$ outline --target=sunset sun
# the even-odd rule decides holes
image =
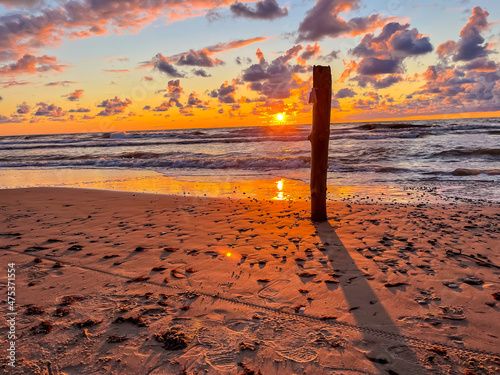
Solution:
[[[279,115],[278,113],[276,117],[279,122],[283,121],[284,117],[284,115],[280,113]]]

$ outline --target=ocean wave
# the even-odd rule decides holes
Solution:
[[[474,176],[482,174],[491,175],[500,175],[500,169],[489,169],[489,170],[471,169],[459,168],[454,170],[451,174],[455,176]]]
[[[462,156],[466,157],[471,156],[500,156],[500,149],[496,148],[482,148],[478,149],[456,149],[441,151],[433,156]]]

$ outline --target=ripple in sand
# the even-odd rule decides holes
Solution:
[[[293,348],[281,350],[277,350],[276,352],[283,357],[290,360],[301,363],[309,362],[314,360],[317,356],[317,351],[311,348],[305,347],[300,347],[296,348]]]

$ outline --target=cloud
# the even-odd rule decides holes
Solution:
[[[22,12],[0,16],[0,52],[0,61],[17,59],[23,54],[35,51],[48,46],[55,47],[67,38],[85,38],[108,33],[122,33],[126,31],[135,31],[161,17],[165,17],[171,20],[176,20],[204,15],[206,11],[216,7],[222,7],[230,5],[234,0],[219,0],[215,2],[199,0],[189,0],[183,1],[173,0],[74,0],[72,1],[50,1],[35,14],[28,14]],[[20,0],[23,5],[35,4],[34,0]],[[14,0],[2,0],[10,5],[14,5]],[[54,4],[52,8],[48,6]]]
[[[318,0],[315,6],[307,12],[306,16],[299,25],[297,42],[308,41],[319,41],[326,37],[335,38],[340,36],[349,35],[353,36],[362,34],[366,32],[372,31],[383,26],[389,21],[395,19],[392,17],[386,18],[382,18],[378,13],[367,17],[357,17],[347,21],[340,17],[339,14],[347,11],[359,9],[361,0]]]
[[[41,103],[37,103],[38,108],[35,113],[34,115],[36,116],[53,117],[59,117],[63,116],[67,113],[61,109],[63,108],[61,108],[54,104],[48,104],[44,102],[39,102]]]
[[[344,98],[353,97],[358,94],[350,88],[344,88],[339,90],[338,90],[336,94],[335,95],[336,98]]]
[[[0,0],[0,4],[2,4],[8,8],[30,8],[38,5],[43,4],[43,0]]]
[[[21,103],[23,104],[17,105],[17,110],[15,111],[19,114],[24,115],[29,113],[30,111],[30,106],[25,102]]]
[[[152,81],[154,80],[152,76],[144,76],[143,75],[142,80],[147,81]]]
[[[364,36],[359,44],[350,51],[351,55],[362,58],[359,62],[353,60],[349,63],[343,62],[346,67],[339,80],[342,82],[348,77],[354,73],[359,74],[352,80],[356,80],[361,87],[365,87],[370,84],[377,89],[387,88],[403,79],[397,75],[404,73],[405,69],[404,60],[412,57],[429,53],[433,48],[428,37],[421,35],[416,28],[410,29],[410,24],[401,24],[397,22],[392,22],[385,25],[379,35],[369,33]],[[375,76],[390,74],[392,76],[382,78]]]
[[[174,106],[178,107],[179,108],[183,108],[183,105],[179,102],[178,98],[171,97],[168,101],[161,102],[160,106],[155,107],[152,111],[159,112],[167,111],[170,108]]]
[[[72,113],[86,113],[90,112],[90,109],[84,108],[79,108],[75,109],[71,109],[67,112]]]
[[[299,64],[305,65],[307,61],[308,60],[319,55],[322,52],[320,47],[316,41],[313,46],[309,45],[307,45],[304,52],[302,53],[298,59]]]
[[[203,103],[203,101],[196,96],[198,95],[194,92],[190,93],[187,104],[185,107],[186,108],[197,108],[205,110],[209,108],[205,105],[208,103]]]
[[[1,87],[6,88],[8,88],[14,86],[18,86],[27,85],[31,83],[32,82],[27,82],[25,81],[21,82],[13,80],[8,81],[0,82],[1,85],[4,85]]]
[[[97,106],[105,109],[97,114],[97,116],[110,116],[118,114],[123,113],[128,105],[132,104],[132,101],[129,99],[120,100],[116,95],[114,99],[107,99],[103,101],[99,104]]]
[[[81,96],[83,95],[84,91],[83,89],[78,89],[73,92],[66,95],[64,96],[67,97],[67,100],[72,101],[78,101]]]
[[[65,87],[71,84],[75,84],[78,82],[70,81],[58,81],[54,82],[46,83],[45,86],[63,86]]]
[[[169,59],[164,56],[160,53],[158,53],[152,60],[153,65],[155,69],[159,70],[159,71],[172,77],[177,77],[181,78],[185,75],[181,73],[171,64],[170,65]]]
[[[477,58],[462,66],[466,70],[488,71],[496,71],[500,68],[498,63],[494,61],[490,60],[486,58]]]
[[[0,115],[0,124],[7,123],[18,123],[22,122],[24,118],[20,117],[16,117],[15,115],[11,116],[12,117]]]
[[[206,70],[200,69],[193,69],[193,74],[196,76],[207,78],[213,76],[205,71]]]
[[[38,57],[29,54],[25,54],[22,58],[13,63],[5,65],[0,68],[0,74],[5,75],[32,74],[41,72],[56,71],[60,72],[68,66],[62,65],[58,65],[56,57],[53,57],[45,55]]]
[[[213,59],[209,57],[210,51],[206,49],[199,51],[191,50],[187,53],[183,55],[177,60],[176,65],[184,65],[204,67],[211,67],[221,65],[225,63],[221,60],[217,58]]]
[[[226,81],[221,85],[219,89],[215,89],[210,92],[209,96],[213,98],[218,98],[219,102],[227,104],[236,103],[235,97],[236,87],[236,83],[233,79],[233,82],[230,84]]]
[[[468,22],[460,32],[460,38],[458,42],[450,41],[450,40],[438,46],[438,53],[440,57],[452,56],[454,61],[468,61],[485,56],[491,52],[488,49],[488,43],[484,44],[485,40],[481,35],[481,32],[488,30],[489,26],[487,19],[489,13],[477,5],[472,11],[472,16],[470,17]]]
[[[256,53],[259,63],[250,66],[242,72],[242,80],[250,83],[249,88],[268,98],[277,99],[284,99],[290,97],[290,93],[292,89],[297,88],[298,82],[295,75],[299,73],[303,73],[308,72],[306,68],[299,64],[292,64],[291,60],[297,57],[298,53],[302,50],[302,46],[296,45],[291,48],[283,55],[275,59],[270,63],[268,63],[259,48]]]
[[[170,97],[174,99],[179,99],[183,92],[183,88],[180,85],[180,80],[178,79],[176,80],[170,80],[167,85],[167,92],[164,96],[166,97]]]
[[[288,15],[288,10],[284,7],[280,8],[276,0],[263,0],[255,3],[255,8],[251,8],[247,5],[239,2],[236,2],[230,6],[230,10],[235,17],[243,17],[253,19],[268,20],[272,20],[277,18],[284,17]]]

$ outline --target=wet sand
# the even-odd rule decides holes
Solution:
[[[500,211],[498,205],[434,203],[394,204],[363,204],[346,201],[328,203],[329,221],[315,224],[309,218],[309,202],[300,201],[187,197],[153,194],[62,188],[3,189],[0,193],[0,257],[6,270],[8,263],[16,263],[16,369],[9,368],[5,354],[0,360],[1,367],[14,374],[241,374],[364,374],[435,374],[447,373],[492,374],[500,372],[500,324],[500,256],[498,252]],[[0,332],[3,354],[8,330],[4,313]],[[6,293],[0,298],[6,308]]]

